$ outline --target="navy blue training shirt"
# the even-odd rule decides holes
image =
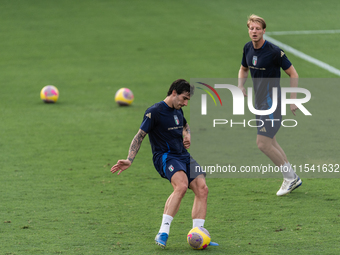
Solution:
[[[255,108],[258,109],[262,104],[266,102],[271,98],[272,88],[277,87],[279,91],[278,95],[280,100],[280,75],[281,77],[280,68],[286,70],[292,65],[285,54],[284,51],[275,45],[267,41],[263,45],[260,49],[254,49],[252,41],[246,43],[243,50],[242,66],[249,68],[253,82],[255,94]],[[269,78],[277,78],[275,79],[267,79]]]
[[[155,104],[146,110],[142,124],[141,123],[140,129],[148,133],[154,159],[159,156],[161,156],[165,153],[180,155],[190,155],[184,147],[183,142],[183,128],[187,122],[184,117],[182,109],[178,110],[174,108],[170,108],[164,101],[162,101]]]

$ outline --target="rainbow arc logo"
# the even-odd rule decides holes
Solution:
[[[198,83],[205,86],[211,90],[217,97],[222,107],[222,102],[220,97],[216,90],[211,86],[205,83],[200,82],[196,82]],[[197,87],[197,88],[202,90],[206,92],[213,100],[215,104],[216,105],[217,105],[216,101],[214,97],[210,91],[206,89],[199,87]]]
[[[201,114],[204,115],[208,114],[207,113],[207,106],[206,108],[207,103],[206,94],[202,94],[201,96],[202,104]],[[212,91],[217,97],[219,101],[221,106],[222,106],[222,102],[220,97],[216,90],[211,86],[205,83],[201,82],[196,82],[206,87]],[[210,91],[204,88],[198,87],[197,88],[202,90],[208,94],[213,100],[215,104],[216,107],[217,105],[216,101],[214,97]]]

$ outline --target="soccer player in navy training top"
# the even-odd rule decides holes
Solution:
[[[118,171],[118,175],[123,171],[130,167],[139,149],[144,138],[148,133],[153,155],[153,163],[160,176],[169,180],[174,190],[166,201],[161,226],[159,232],[156,236],[155,240],[158,245],[165,249],[170,229],[170,225],[180,206],[181,201],[189,187],[194,192],[195,196],[192,211],[193,227],[203,227],[205,220],[207,208],[207,204],[208,188],[206,184],[205,177],[202,173],[195,173],[195,171],[190,171],[190,165],[194,170],[197,163],[190,155],[186,149],[190,147],[191,138],[189,126],[183,114],[182,107],[187,106],[194,89],[188,82],[182,79],[178,79],[172,83],[165,99],[155,104],[146,110],[142,123],[139,130],[133,139],[130,146],[128,156],[126,160],[119,160],[111,169],[112,174]],[[219,245],[211,241],[210,245],[214,246]]]
[[[243,49],[243,56],[241,66],[238,75],[238,86],[246,97],[247,95],[244,85],[248,76],[249,69],[253,79],[253,83],[255,94],[255,109],[260,110],[267,110],[271,108],[273,100],[272,88],[276,87],[278,91],[277,96],[277,108],[274,113],[267,115],[255,116],[258,120],[257,143],[258,148],[267,156],[270,158],[275,165],[281,167],[281,171],[284,179],[281,187],[277,193],[278,196],[286,195],[303,183],[292,168],[287,158],[285,153],[276,140],[275,136],[281,125],[282,118],[281,111],[280,67],[282,68],[290,78],[290,87],[298,87],[298,75],[294,67],[288,59],[284,52],[277,46],[267,41],[263,38],[266,28],[266,24],[263,18],[252,14],[247,21],[248,30],[251,41],[246,44]],[[293,115],[298,108],[293,103],[290,107]],[[291,93],[291,98],[296,99],[296,93]]]

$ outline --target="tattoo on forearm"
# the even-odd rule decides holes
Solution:
[[[128,157],[127,159],[132,163],[136,156],[140,148],[141,144],[147,133],[140,129],[133,139],[130,146],[129,151]]]

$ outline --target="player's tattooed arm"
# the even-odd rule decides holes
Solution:
[[[144,131],[140,129],[139,130],[133,139],[130,145],[128,157],[127,159],[132,163],[136,156],[139,150],[143,140],[145,137],[147,133]]]

